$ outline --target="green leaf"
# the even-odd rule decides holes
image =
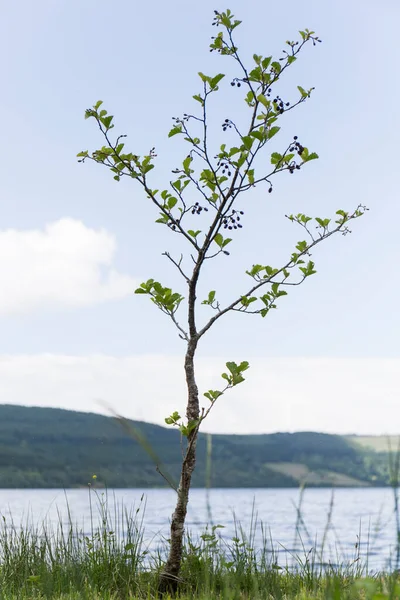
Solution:
[[[186,174],[190,174],[191,170],[190,169],[190,165],[193,159],[189,154],[183,162],[183,167],[184,171]]]
[[[171,209],[176,205],[178,200],[177,199],[176,197],[170,196],[172,197],[168,198],[167,205],[169,209]]]
[[[204,105],[204,101],[202,97],[201,96],[197,94],[198,95],[194,95],[193,98],[194,99],[199,102],[202,106]]]
[[[206,83],[206,82],[210,82],[210,77],[205,75],[202,72],[198,72],[198,74],[203,82]]]
[[[204,395],[206,397],[212,402],[213,402],[219,397],[224,394],[221,391],[217,390],[208,390],[208,392],[205,392]]]
[[[223,244],[224,240],[222,235],[219,233],[218,233],[214,236],[214,240],[218,246],[222,249],[223,248]]]
[[[265,57],[262,61],[262,67],[265,71],[268,68],[271,62],[272,58],[272,56],[268,57]]]
[[[237,147],[232,147],[231,149],[230,147],[229,153],[229,157],[231,157],[240,152],[240,149]]]
[[[257,100],[262,104],[264,105],[264,107],[268,109],[270,105],[270,101],[262,94],[261,94],[257,96]]]
[[[243,144],[246,149],[246,150],[250,150],[254,142],[254,138],[253,138],[250,136],[244,136],[240,139],[242,139]]]
[[[246,103],[250,106],[254,106],[255,100],[255,96],[253,92],[251,91],[249,91],[246,96],[245,99]]]
[[[187,427],[189,435],[198,425],[199,421],[196,419],[197,420],[193,420],[189,421]]]
[[[173,127],[170,131],[168,135],[169,138],[177,134],[182,133],[182,125],[178,125],[178,126]]]
[[[170,220],[168,215],[164,213],[160,213],[160,217],[154,222],[159,223],[165,224],[169,222],[169,220]]]
[[[111,123],[113,119],[113,116],[109,115],[111,116],[104,117],[100,119],[102,123],[105,127],[106,129],[110,129],[111,127]]]
[[[214,291],[216,290],[213,290],[209,292],[207,300],[202,301],[202,304],[207,305],[211,305],[214,301],[216,292]]]
[[[289,65],[296,61],[298,59],[294,56],[288,56],[287,61]]]
[[[251,296],[253,297],[243,296],[241,299],[242,305],[246,307],[247,307],[252,303],[256,301],[257,301],[257,297]]]
[[[103,104],[103,101],[99,100],[98,100],[94,106],[93,108],[97,111],[99,107]]]
[[[251,270],[245,272],[247,274],[253,277],[258,274],[262,271],[264,267],[261,265],[259,264],[257,264],[252,266]]]
[[[294,154],[292,153],[289,154],[284,156],[284,162],[287,164],[291,162],[294,156]]]
[[[266,135],[264,131],[262,130],[253,130],[250,135],[261,142],[265,140],[266,139]]]
[[[279,284],[278,283],[274,283],[271,285],[271,289],[274,295],[276,295],[278,292],[279,288]]]
[[[319,158],[319,155],[317,153],[313,152],[308,155],[305,161],[306,162],[310,162],[308,161],[314,160]],[[302,157],[303,159],[303,156]]]
[[[249,180],[250,185],[253,185],[254,183],[254,169],[249,169],[247,172],[248,182]]]
[[[77,154],[76,156],[79,157],[87,157],[88,155],[88,151],[86,150],[87,151],[82,151]]]
[[[307,277],[311,275],[316,273],[316,269],[315,271],[314,267],[315,266],[313,261],[309,261],[305,267],[299,267],[300,271],[303,272],[304,276]]]
[[[301,94],[302,97],[304,98],[308,96],[309,95],[301,86],[297,86],[297,88]]]
[[[271,154],[271,164],[278,164],[282,161],[283,157],[282,155],[276,152],[275,152]]]
[[[271,66],[274,71],[278,74],[281,72],[281,66],[279,62],[275,61],[276,62],[272,62]]]
[[[248,153],[246,152],[241,152],[240,156],[236,162],[236,164],[238,168],[242,167],[245,162],[246,162],[248,155]]]
[[[259,65],[249,72],[249,79],[252,81],[260,82],[262,79],[262,69]]]
[[[268,140],[269,140],[273,137],[280,131],[280,127],[276,126],[272,127],[268,130]]]
[[[196,239],[197,237],[201,232],[201,230],[195,230],[197,231],[192,230],[188,230],[187,233],[192,237]]]
[[[308,246],[307,241],[299,241],[296,246],[296,249],[300,251],[298,252],[304,252],[307,250]]]
[[[212,89],[216,89],[218,84],[225,76],[224,74],[219,74],[211,78],[209,82]]]

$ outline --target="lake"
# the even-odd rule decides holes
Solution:
[[[368,571],[390,568],[393,563],[396,540],[396,531],[393,496],[393,490],[386,488],[357,488],[335,489],[333,497],[330,489],[305,489],[302,501],[299,536],[295,535],[299,489],[212,489],[209,493],[209,510],[207,506],[207,492],[203,489],[192,489],[186,527],[194,537],[203,533],[207,523],[221,524],[225,527],[217,530],[224,540],[231,540],[235,535],[235,521],[240,523],[245,533],[249,532],[253,516],[257,515],[257,525],[253,544],[256,549],[261,547],[263,538],[261,523],[269,540],[269,549],[274,551],[277,562],[282,566],[292,563],[294,553],[303,560],[311,548],[320,548],[328,522],[328,516],[331,506],[331,517],[327,533],[323,562],[330,561],[335,564],[352,561],[359,556],[359,563],[364,562],[368,554]],[[168,489],[120,489],[109,491],[80,489],[68,490],[0,490],[0,512],[6,519],[6,524],[10,524],[10,515],[16,526],[27,522],[38,527],[44,520],[56,527],[61,517],[64,523],[68,522],[68,509],[79,529],[88,534],[91,528],[91,502],[93,519],[97,522],[99,515],[96,505],[107,500],[110,514],[122,507],[137,513],[137,518],[143,518],[146,546],[153,550],[160,546],[161,536],[168,537],[168,522],[174,506],[175,492]]]

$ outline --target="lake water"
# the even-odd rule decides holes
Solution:
[[[261,547],[263,537],[261,523],[270,541],[269,546],[276,554],[277,562],[282,566],[292,563],[292,554],[298,554],[303,561],[311,548],[319,548],[327,526],[333,491],[326,489],[306,489],[302,498],[300,534],[296,539],[296,523],[299,489],[212,489],[209,493],[209,511],[207,507],[207,492],[202,489],[193,489],[191,495],[186,528],[196,537],[203,533],[207,523],[222,524],[225,528],[216,530],[226,541],[235,536],[235,517],[247,534],[250,529],[253,514],[257,514],[258,525],[255,532],[254,545],[256,549]],[[392,489],[370,489],[348,488],[334,490],[332,512],[322,563],[329,560],[335,564],[352,561],[360,554],[359,563],[364,562],[368,553],[368,570],[373,571],[390,568],[393,563],[396,541],[396,529]],[[28,522],[39,526],[44,520],[56,527],[61,517],[65,524],[68,520],[68,507],[73,521],[85,534],[90,533],[91,514],[89,493],[87,489],[53,490],[0,490],[0,514],[6,516],[6,523],[10,523],[10,514],[15,525]],[[100,517],[95,504],[106,499],[111,516],[115,507],[138,510],[137,516],[143,519],[146,546],[153,550],[160,546],[161,536],[168,537],[168,522],[175,503],[175,493],[168,489],[123,489],[111,491],[92,490],[91,495],[94,518]]]

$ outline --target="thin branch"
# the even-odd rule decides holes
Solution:
[[[190,280],[189,278],[184,272],[181,267],[181,263],[183,259],[183,256],[182,253],[179,261],[180,262],[176,262],[171,256],[168,251],[165,251],[162,255],[167,257],[177,268],[188,284]]]
[[[295,265],[292,259],[271,276],[259,282],[250,289],[247,293],[242,295],[210,319],[206,325],[198,332],[198,338],[201,338],[219,318],[228,312],[233,310],[241,301],[242,297],[251,295],[260,288],[266,284],[273,283],[274,278],[286,270],[294,267]],[[312,248],[335,233],[340,232],[344,233],[343,227],[345,226],[347,222],[359,216],[358,212],[360,208],[360,205],[346,221],[340,224],[333,230],[328,232],[318,239],[315,239],[303,252],[299,252],[298,255],[297,260],[302,256],[307,255]]]

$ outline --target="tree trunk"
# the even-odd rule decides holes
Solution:
[[[198,430],[196,429],[189,434],[187,447],[182,465],[176,506],[171,520],[170,541],[170,546],[168,558],[163,571],[160,577],[159,586],[159,593],[162,594],[166,593],[175,594],[178,586],[182,557],[184,528],[187,511],[192,474],[194,470],[196,461],[196,448],[197,444]],[[188,392],[188,399],[186,415],[188,422],[199,419],[200,412],[199,409],[198,390],[195,379],[194,368],[194,356],[198,340],[193,338],[189,341],[185,361],[185,369]]]

